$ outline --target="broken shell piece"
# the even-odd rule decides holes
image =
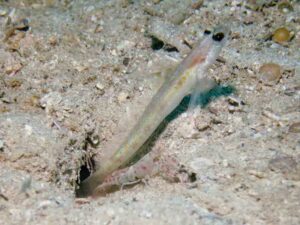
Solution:
[[[262,114],[268,118],[274,121],[278,121],[282,120],[280,115],[277,114],[273,112],[269,109],[265,109],[267,110],[263,110]]]
[[[259,79],[265,84],[269,85],[273,85],[277,83],[278,83],[281,78],[282,75],[280,66],[278,64],[272,63],[266,63],[261,66],[259,70]]]
[[[84,65],[79,65],[74,68],[79,72],[82,72],[87,70],[90,68],[88,66]]]

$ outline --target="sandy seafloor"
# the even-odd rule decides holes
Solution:
[[[0,224],[212,224],[300,224],[300,42],[299,1],[289,1],[294,10],[285,12],[279,11],[277,1],[207,1],[195,5],[198,1],[167,1],[92,0],[56,1],[2,0],[0,4],[1,45],[0,52]],[[217,62],[208,70],[207,75],[213,77],[220,84],[234,87],[236,91],[229,96],[219,96],[203,109],[181,114],[169,124],[156,141],[164,148],[162,154],[174,156],[184,165],[198,175],[195,183],[171,183],[158,176],[150,177],[147,182],[94,199],[76,199],[74,194],[79,175],[84,176],[93,162],[101,162],[101,158],[115,150],[134,124],[166,76],[164,71],[180,62],[190,49],[202,36],[204,30],[213,28],[219,24],[226,25],[232,32]],[[292,39],[283,44],[276,44],[270,37],[278,27],[285,27],[292,32]],[[282,69],[280,75],[266,79],[258,70],[265,63],[277,63]],[[153,36],[164,42],[164,47],[153,44]]]

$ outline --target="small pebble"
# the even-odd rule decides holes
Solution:
[[[39,209],[45,209],[54,204],[53,203],[53,202],[49,200],[45,200],[40,202],[39,203],[37,207]]]
[[[58,41],[56,37],[54,36],[50,36],[52,37],[49,37],[48,41],[50,45],[54,46],[58,44]]]
[[[222,161],[222,165],[227,168],[229,166],[228,159],[227,161],[226,159]]]
[[[9,86],[12,88],[19,88],[22,84],[23,82],[21,80],[15,79],[13,79],[9,81]]]
[[[102,25],[98,24],[97,24],[94,30],[94,33],[99,33],[103,31],[103,29],[104,29]]]
[[[280,44],[282,44],[288,42],[291,38],[291,32],[287,29],[284,27],[280,27],[282,28],[279,28],[273,33],[272,40],[277,43]]]
[[[195,120],[195,127],[196,127],[198,131],[203,131],[209,128],[210,128],[211,120],[211,118],[209,114],[200,114]]]
[[[300,122],[295,122],[297,123],[293,123],[293,124],[289,126],[289,130],[287,130],[291,133],[300,133]]]
[[[126,99],[129,99],[129,94],[126,92],[121,92],[118,96],[117,98],[119,103],[122,103],[126,101]]]
[[[126,57],[123,59],[123,64],[124,66],[128,66],[130,61],[130,58]]]
[[[210,121],[196,121],[196,124],[195,124],[198,131],[203,131],[209,128],[210,126]]]
[[[100,83],[97,83],[96,86],[97,89],[100,90],[104,90],[104,85]]]
[[[273,85],[277,83],[280,79],[282,75],[280,66],[278,64],[272,63],[266,63],[261,66],[259,70],[259,79],[264,83],[269,85]]]
[[[181,124],[179,129],[178,130],[178,131],[180,135],[183,139],[191,139],[198,138],[196,137],[200,134],[199,133],[195,128],[195,127],[194,123],[184,123],[182,124]]]
[[[29,97],[27,101],[28,105],[31,106],[36,107],[40,106],[40,97],[36,95],[33,95]]]

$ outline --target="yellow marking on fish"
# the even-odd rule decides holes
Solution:
[[[183,74],[179,80],[176,85],[179,90],[183,85],[184,85],[188,78],[191,74],[191,70],[190,69],[188,70]]]

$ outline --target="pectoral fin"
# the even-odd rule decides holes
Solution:
[[[209,91],[215,87],[217,83],[213,79],[205,77],[204,78],[197,80],[197,82],[191,94],[191,96],[189,104],[188,111],[192,111],[194,109],[199,105],[199,101],[198,101],[201,94],[202,94]]]

